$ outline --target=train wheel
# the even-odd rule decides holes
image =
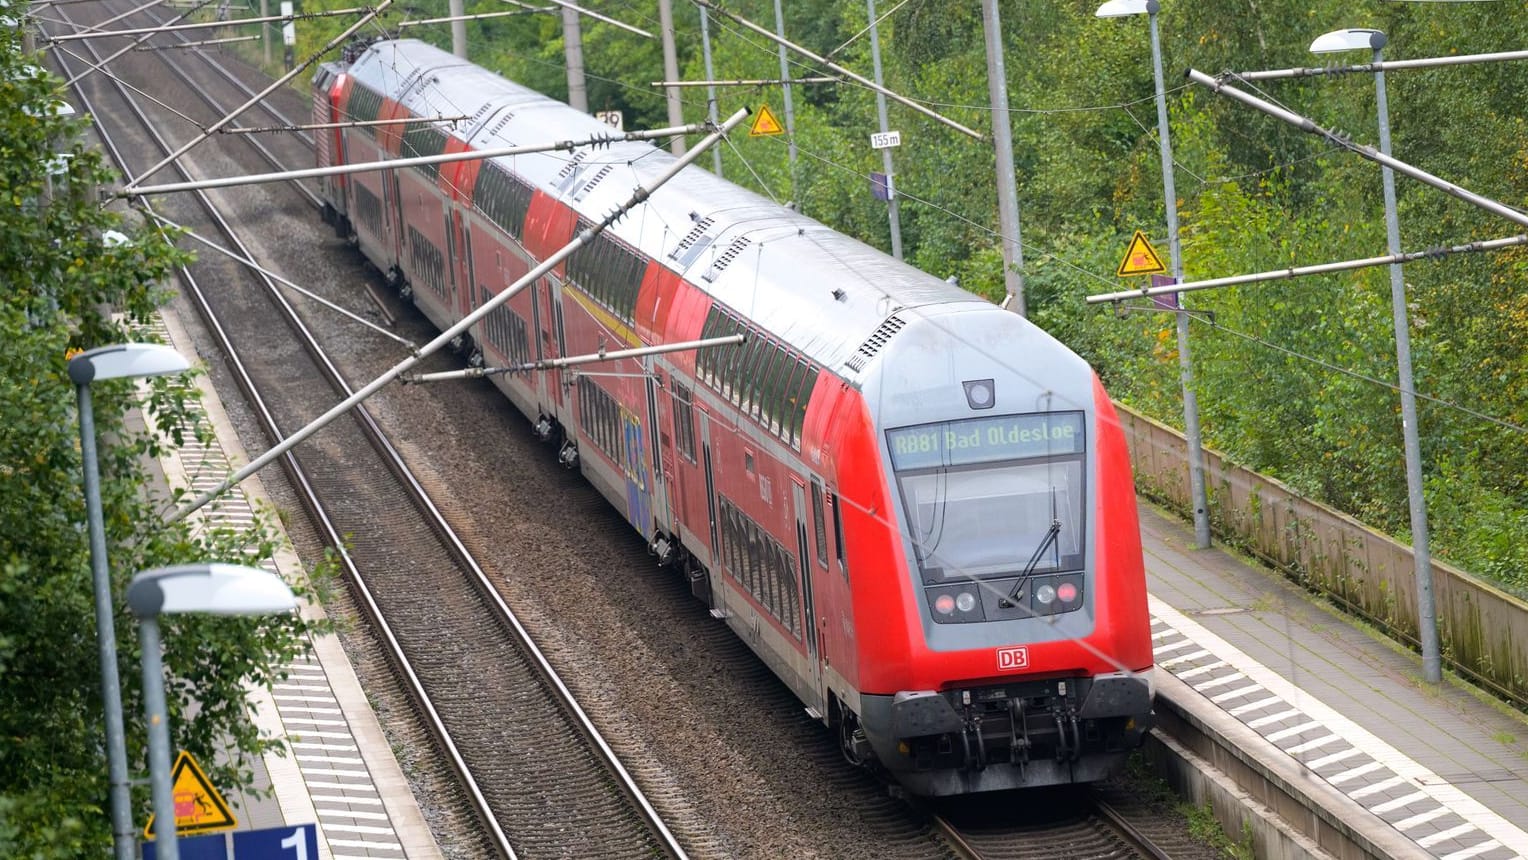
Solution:
[[[870,767],[873,761],[873,756],[867,738],[860,727],[858,715],[841,705],[835,697],[832,701],[832,713],[838,727],[841,751],[848,762],[859,767]]]

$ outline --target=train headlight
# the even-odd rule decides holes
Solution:
[[[1057,589],[1048,583],[1037,587],[1034,593],[1034,599],[1039,603],[1047,606],[1053,603],[1057,597]]]
[[[949,594],[941,594],[934,600],[934,607],[937,612],[942,615],[949,615],[956,609],[956,599]]]
[[[970,592],[961,592],[955,599],[955,606],[962,612],[970,612],[976,607],[976,596]]]
[[[1056,595],[1062,603],[1070,603],[1075,601],[1079,595],[1079,591],[1075,583],[1069,582],[1062,582],[1056,589]]]

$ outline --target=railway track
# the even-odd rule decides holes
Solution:
[[[1008,794],[999,799],[983,798],[954,810],[930,812],[932,825],[960,857],[970,860],[1047,860],[1059,857],[1089,858],[1093,860],[1169,860],[1182,856],[1194,856],[1198,846],[1180,844],[1176,829],[1152,825],[1153,815],[1148,805],[1133,797],[1109,797],[1107,789],[1080,789],[1053,793],[1043,799],[1026,801],[1024,794]]]
[[[501,856],[686,856],[682,847],[508,607],[371,416],[360,409],[329,427],[284,464],[311,517],[334,547],[341,548],[347,579],[367,613],[444,757],[454,765],[460,789],[482,822],[482,843]],[[182,270],[182,287],[218,340],[229,367],[273,440],[305,423],[350,389],[325,350],[269,277],[233,270],[226,260]],[[131,177],[177,145],[160,134],[174,121],[154,117],[122,79],[91,76],[76,88],[82,106],[101,120],[100,136],[124,175]],[[247,258],[255,257],[209,195],[195,194],[200,219],[183,204],[177,223],[215,229],[221,240]],[[210,96],[178,70],[174,74],[212,110],[218,110]],[[141,127],[132,137],[151,146],[121,144],[128,116]],[[257,330],[239,320],[281,318],[282,322]],[[102,57],[92,41],[83,49],[97,63]],[[279,163],[270,151],[258,146],[262,158]],[[73,72],[68,58],[59,59],[66,74]]]
[[[534,500],[512,518],[487,516],[462,505],[454,487],[460,473],[485,471],[475,459],[449,452],[411,479],[405,461],[422,457],[416,434],[388,443],[376,425],[396,426],[402,408],[384,392],[374,401],[380,416],[343,419],[296,450],[283,466],[326,544],[345,547],[356,597],[377,640],[396,650],[394,675],[419,687],[412,709],[435,723],[432,757],[455,762],[459,773],[460,804],[479,809],[468,856],[632,856],[636,855],[789,856],[806,844],[828,856],[859,857],[1040,856],[1003,840],[1021,837],[1051,849],[1075,827],[1071,813],[1007,837],[989,827],[943,829],[928,816],[887,795],[877,781],[842,764],[832,737],[801,716],[798,703],[726,628],[706,621],[680,580],[662,575],[581,583],[562,568],[556,545],[536,553],[552,525],[537,521]],[[269,280],[251,281],[248,271],[204,252],[186,282],[233,375],[243,375],[269,439],[296,430],[348,391],[336,366],[351,366],[353,379],[389,366],[400,354],[377,334],[333,330],[331,313],[302,298],[285,300]],[[696,769],[730,773],[693,800],[666,790],[682,780],[700,784],[703,777],[674,775],[673,748],[633,757],[643,740],[616,739],[637,782],[661,788],[655,804],[622,783],[619,766],[597,764],[602,741],[574,741],[573,706],[549,698],[525,707],[524,690],[558,687],[514,639],[523,630],[561,640],[547,649],[559,667],[574,659],[568,641],[580,635],[561,628],[574,612],[619,613],[622,601],[643,607],[645,630],[627,628],[624,647],[636,654],[675,651],[675,628],[696,625],[683,639],[700,652],[698,659],[677,655],[667,672],[692,677],[646,704],[615,685],[630,669],[604,645],[603,659],[618,666],[570,685],[599,693],[584,705],[603,714],[629,710],[657,736],[678,735],[677,749],[703,748],[692,734],[738,748],[697,755]],[[313,195],[288,183],[193,201],[183,193],[155,203],[174,221],[233,240],[233,228],[216,227],[202,209],[227,208],[233,221],[252,225],[248,257],[286,262],[283,271],[305,284],[322,280],[308,255],[355,258],[337,242],[288,242],[284,235],[320,233]],[[556,469],[563,503],[545,518],[597,524],[590,532],[562,521],[563,546],[589,541],[619,546],[617,571],[644,565],[640,544],[588,486]],[[205,64],[192,73],[140,68],[142,79],[198,93],[173,99],[179,115],[198,103],[203,125],[255,93],[247,82],[199,50],[175,53]],[[300,135],[283,135],[262,150],[238,146],[247,136],[221,135],[203,145],[215,154],[198,169],[207,176],[278,168],[312,161]],[[133,143],[121,147],[118,164],[129,177],[178,143],[151,141],[143,128],[195,128],[199,122],[149,106],[140,113]],[[505,607],[547,574],[568,578],[522,626]],[[758,724],[699,723],[709,713],[735,721],[738,709],[784,715],[762,722],[779,736],[750,750]],[[353,263],[332,279],[349,284],[322,291],[337,301],[357,302],[369,274]],[[495,578],[462,557],[523,547],[524,565],[497,558]],[[87,79],[93,98],[133,113],[131,93]],[[435,413],[439,434],[454,437],[457,404],[448,402]],[[287,115],[265,103],[252,108],[287,126],[305,109],[300,96]],[[1107,857],[1166,855],[1115,852],[1126,838],[1098,836]],[[523,432],[514,416],[489,431]],[[491,389],[472,393],[509,411]],[[756,776],[781,758],[780,776]],[[320,340],[345,354],[328,360]],[[519,473],[499,481],[535,483]],[[644,806],[665,810],[645,821]],[[693,696],[685,706],[664,696]],[[702,684],[715,672],[727,683]],[[790,791],[798,807],[779,802]],[[433,522],[413,513],[423,505]],[[1188,850],[1177,857],[1211,856]]]

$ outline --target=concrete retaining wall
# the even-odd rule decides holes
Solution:
[[[1327,595],[1414,648],[1418,641],[1417,592],[1412,549],[1342,513],[1305,499],[1278,482],[1237,466],[1209,450],[1205,451],[1206,483],[1216,537],[1239,545],[1281,569],[1306,586]],[[1528,705],[1528,603],[1436,560],[1432,566],[1441,653],[1447,664],[1476,683],[1521,705]],[[1139,490],[1188,512],[1190,495],[1186,443],[1181,433],[1116,404],[1128,441]]]

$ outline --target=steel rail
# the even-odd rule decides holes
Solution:
[[[165,66],[212,110],[222,112],[226,108],[214,100],[203,85],[193,80],[189,74],[176,63],[166,61]],[[246,86],[202,51],[197,50],[193,53],[205,64],[221,74],[226,81],[247,95],[253,95]],[[248,138],[248,142],[266,163],[279,168],[282,162],[257,138]],[[322,205],[317,195],[298,181],[294,180],[291,185],[317,209]],[[257,107],[279,121],[288,121],[286,117],[262,100]],[[177,33],[177,38],[187,40],[186,36]]]
[[[1173,860],[1170,856],[1148,838],[1137,828],[1127,820],[1110,804],[1095,797],[1093,801],[1097,813],[1125,838],[1133,848],[1153,860]]]
[[[622,790],[669,854],[682,859],[688,855],[543,653],[410,470],[399,453],[363,406],[353,410],[365,434],[370,437],[450,552],[471,575],[480,593],[495,606],[500,618],[537,671]],[[391,662],[406,682],[410,695],[428,716],[426,722],[443,747],[496,846],[507,858],[516,856],[442,721],[360,573],[344,550],[344,540],[325,511],[315,489],[290,450],[282,460],[329,544],[337,549],[361,595],[363,605],[387,644]],[[281,433],[226,332],[189,271],[181,269],[200,311],[228,358],[237,381],[272,439],[281,439]],[[268,278],[262,277],[267,289],[309,352],[339,390],[349,393],[351,388],[290,304]],[[199,201],[220,228],[246,257],[251,255],[205,195],[198,193]],[[119,92],[164,151],[170,148],[129,93],[118,84]],[[112,145],[112,155],[125,174],[129,170],[125,157]],[[79,88],[81,104],[88,104],[88,96]],[[100,129],[103,141],[110,141],[105,128]],[[179,163],[175,170],[186,175]]]
[[[291,453],[282,460],[287,473],[326,542],[336,549],[363,598],[369,614],[386,641],[390,662],[406,681],[407,690],[426,715],[428,729],[445,750],[464,791],[493,843],[507,859],[516,857],[480,789],[399,644],[365,585],[365,578],[344,550],[344,537],[334,525],[307,474]],[[196,307],[223,352],[230,370],[266,433],[275,439],[282,436],[276,421],[228,334],[189,269],[183,266],[180,274]],[[295,328],[307,350],[335,383],[344,388],[345,381],[291,306],[269,280],[263,278],[272,297]],[[171,149],[131,93],[121,83],[113,81],[123,99],[154,141],[166,152]],[[232,244],[248,257],[249,251],[206,195],[198,193],[199,204]],[[403,462],[369,414],[358,408],[355,416],[372,439],[382,442],[394,462]],[[109,131],[102,123],[96,129],[124,176],[132,170],[125,155],[112,143]],[[82,86],[75,92],[88,113],[98,116]],[[183,165],[175,164],[176,171],[186,175]],[[67,65],[67,59],[61,56],[59,62]]]

